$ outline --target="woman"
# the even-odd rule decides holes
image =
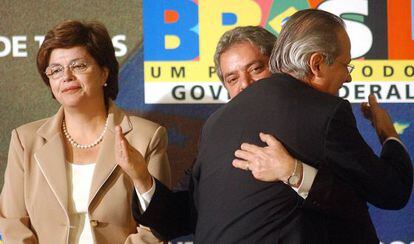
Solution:
[[[0,232],[5,243],[114,243],[135,242],[138,238],[137,227],[131,213],[131,197],[134,186],[130,178],[117,164],[115,158],[115,127],[119,126],[128,142],[142,154],[151,174],[168,185],[170,184],[170,169],[166,153],[167,141],[166,130],[159,125],[141,118],[127,115],[111,101],[116,98],[118,90],[118,63],[116,59],[113,45],[106,29],[102,24],[94,22],[86,23],[75,21],[66,21],[56,26],[48,32],[37,56],[37,67],[45,83],[50,89],[55,99],[62,105],[54,116],[24,125],[12,131],[5,181],[0,199]]]

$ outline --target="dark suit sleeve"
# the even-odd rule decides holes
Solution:
[[[326,164],[322,164],[319,169],[308,195],[304,202],[304,208],[334,217],[340,217],[342,220],[347,219],[354,221],[356,219],[363,219],[362,215],[368,215],[365,217],[369,218],[367,209],[366,200],[361,197],[354,189],[352,186],[345,182],[339,177],[333,174],[331,169]]]
[[[145,212],[141,214],[139,207],[139,199],[134,189],[133,193],[132,206],[133,217],[137,223],[151,228],[155,235],[162,240],[170,240],[181,236],[190,234],[194,232],[196,216],[195,213],[195,208],[192,202],[190,191],[185,191],[173,192],[156,179],[156,189],[149,205]],[[190,189],[192,188],[190,182]]]
[[[357,128],[356,123],[350,104],[346,101],[339,105],[327,126],[325,146],[325,156],[327,165],[335,175],[351,186],[363,199],[380,208],[389,209],[399,209],[405,206],[409,199],[411,193],[413,182],[413,170],[410,158],[406,150],[399,142],[392,140],[387,141],[383,146],[380,158],[376,155],[363,139]]]

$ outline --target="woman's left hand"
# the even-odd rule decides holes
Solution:
[[[132,180],[135,186],[140,193],[144,193],[148,191],[153,186],[152,177],[149,172],[145,160],[140,152],[130,145],[128,141],[124,137],[121,127],[117,126],[115,128],[115,158],[117,163]]]

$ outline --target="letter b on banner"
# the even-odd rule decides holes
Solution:
[[[213,60],[213,55],[215,52],[216,45],[219,40],[221,35],[226,31],[232,29],[237,26],[254,25],[260,25],[262,15],[260,7],[256,1],[250,0],[228,0],[224,1],[220,0],[204,0],[199,1],[200,31],[202,37],[200,51],[200,59],[209,60]]]
[[[143,0],[143,26],[145,35],[144,40],[144,57],[145,61],[149,61],[192,60],[199,56],[198,14],[198,8],[197,4],[190,0]]]

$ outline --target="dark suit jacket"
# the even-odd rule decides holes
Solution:
[[[210,116],[203,129],[197,161],[194,165],[190,193],[172,193],[157,182],[157,190],[147,210],[141,215],[138,210],[133,213],[138,222],[151,227],[167,239],[190,232],[195,232],[195,242],[200,243],[379,243],[367,209],[367,201],[381,208],[392,209],[399,209],[407,203],[411,192],[413,177],[412,165],[408,154],[399,142],[391,140],[384,144],[380,157],[376,156],[360,135],[349,103],[343,99],[314,90],[302,82],[287,75],[277,74],[252,85],[227,104]],[[262,145],[258,136],[259,132],[269,133],[281,140],[293,156],[319,169],[306,202],[288,186],[281,182],[262,182],[255,180],[249,172],[237,169],[231,165],[234,151],[239,148],[242,141]],[[133,203],[137,209],[137,200]]]

